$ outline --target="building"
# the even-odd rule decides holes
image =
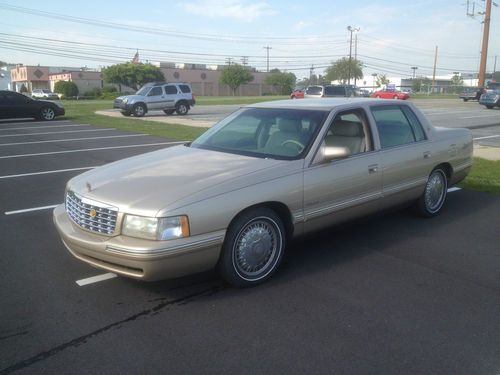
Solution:
[[[54,86],[57,81],[69,81],[74,83],[77,85],[80,95],[85,95],[85,93],[89,92],[97,88],[101,89],[104,85],[101,72],[93,71],[76,71],[65,71],[49,75],[49,82],[51,91],[54,91]]]
[[[33,89],[50,89],[49,80],[49,67],[16,65],[10,72],[10,76],[12,85],[12,90],[18,92],[29,92],[31,93]]]
[[[0,67],[0,90],[12,90],[12,85],[11,80],[10,69],[13,67],[7,66],[2,66],[4,67]]]

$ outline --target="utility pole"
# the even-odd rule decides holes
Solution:
[[[354,59],[357,63],[357,47],[358,43],[356,42],[358,42],[357,33],[355,35],[355,59]],[[357,82],[357,78],[355,75],[354,80],[354,86],[356,86]]]
[[[246,66],[248,62],[248,56],[243,56],[241,57],[242,65],[245,66]]]
[[[267,50],[267,72],[269,72],[269,50],[273,48],[269,46],[264,46],[266,47],[262,47]]]
[[[230,66],[233,59],[234,58],[228,57],[226,60],[228,66]]]
[[[482,45],[481,54],[481,60],[480,64],[478,85],[483,88],[485,84],[486,67],[488,50],[489,38],[490,21],[491,17],[491,12],[492,0],[486,0],[486,6],[484,18],[484,24]]]
[[[493,78],[496,82],[496,69],[497,59],[497,55],[495,55],[494,65],[493,72]]]
[[[314,65],[312,64],[310,68],[309,84],[310,86],[312,83],[312,79],[314,71]]]
[[[435,51],[435,57],[434,61],[433,76],[431,92],[432,93],[434,92],[435,84],[436,68],[437,62],[438,50],[438,46],[436,46]]]

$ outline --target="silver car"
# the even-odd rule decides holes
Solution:
[[[253,286],[271,277],[277,270],[288,242],[301,235],[393,206],[411,202],[422,216],[431,217],[440,212],[446,199],[447,188],[465,178],[472,164],[472,138],[468,129],[434,128],[420,111],[410,102],[386,102],[373,99],[312,99],[301,101],[287,100],[256,104],[242,108],[221,121],[193,142],[122,160],[85,173],[70,180],[67,185],[65,202],[54,210],[54,221],[64,244],[75,257],[94,266],[136,279],[151,280],[176,277],[217,267],[226,280],[236,286]]]

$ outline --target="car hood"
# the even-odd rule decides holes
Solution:
[[[153,216],[166,207],[179,206],[187,204],[235,189],[244,185],[255,183],[259,180],[257,173],[267,169],[266,178],[275,178],[278,171],[284,172],[282,167],[290,161],[256,158],[195,148],[180,145],[126,159],[103,166],[79,175],[68,182],[69,189],[87,198],[118,207],[120,211],[149,216]],[[233,184],[236,179],[240,184]]]
[[[144,96],[138,95],[124,95],[126,96],[122,96],[115,98],[118,100],[122,100],[127,99],[128,101],[135,100],[144,100]]]

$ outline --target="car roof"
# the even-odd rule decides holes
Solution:
[[[355,103],[364,104],[391,105],[395,105],[394,101],[386,101],[378,99],[368,98],[322,98],[320,99],[293,99],[273,101],[259,103],[248,105],[245,107],[262,108],[280,108],[299,109],[332,110],[338,107],[347,106],[351,106]],[[397,104],[402,104],[404,103],[398,100]]]

